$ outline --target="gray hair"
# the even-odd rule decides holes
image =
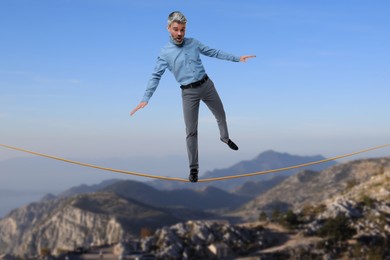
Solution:
[[[180,12],[179,11],[175,11],[170,14],[169,13],[168,20],[168,26],[169,26],[174,22],[176,22],[182,24],[186,24],[187,20],[185,16]]]

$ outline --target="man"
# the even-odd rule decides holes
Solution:
[[[162,76],[167,68],[171,71],[181,86],[184,118],[186,127],[186,139],[190,170],[189,180],[192,182],[198,182],[198,170],[199,166],[198,161],[198,121],[199,104],[202,100],[208,107],[214,115],[217,121],[220,133],[220,140],[225,143],[233,150],[238,150],[237,146],[229,137],[224,108],[212,81],[207,75],[200,59],[200,54],[225,60],[237,62],[246,62],[246,59],[256,57],[253,55],[240,57],[207,47],[195,39],[191,38],[185,38],[186,26],[187,21],[184,15],[179,12],[172,12],[168,17],[168,30],[170,34],[170,40],[167,44],[161,51],[151,78],[149,81],[143,98],[139,105],[130,113],[132,115],[140,109],[145,107],[156,89]]]

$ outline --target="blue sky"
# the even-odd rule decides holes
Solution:
[[[258,57],[245,63],[235,63],[203,57],[206,70],[215,83],[225,106],[231,137],[240,147],[239,152],[232,152],[219,141],[218,131],[214,118],[204,105],[201,109],[199,131],[201,172],[229,166],[241,160],[248,160],[269,149],[301,155],[315,155],[334,156],[390,142],[390,50],[390,1],[286,1],[244,1],[222,0],[209,1],[95,0],[1,0],[0,5],[0,113],[1,131],[0,142],[67,158],[82,158],[88,161],[100,158],[121,158],[138,161],[132,170],[162,175],[178,176],[187,174],[184,124],[182,116],[180,89],[170,72],[166,72],[148,106],[131,118],[128,113],[140,102],[160,49],[167,42],[166,18],[171,11],[180,10],[188,17],[187,37],[195,37],[206,45],[238,55],[254,54]],[[0,161],[25,156],[17,152],[0,149]],[[388,156],[389,148],[361,156]],[[165,158],[177,158],[178,163],[163,164]]]

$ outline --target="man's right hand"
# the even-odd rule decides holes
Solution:
[[[138,106],[131,111],[130,114],[132,116],[140,109],[145,107],[146,105],[147,107],[148,102],[141,102]]]

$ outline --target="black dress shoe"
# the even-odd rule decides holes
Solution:
[[[192,182],[197,182],[198,180],[198,169],[192,169],[190,170],[189,181]]]
[[[236,151],[239,149],[237,145],[231,140],[230,139],[226,142],[221,139],[222,142],[226,143],[229,147],[230,148],[233,150],[237,150]]]

